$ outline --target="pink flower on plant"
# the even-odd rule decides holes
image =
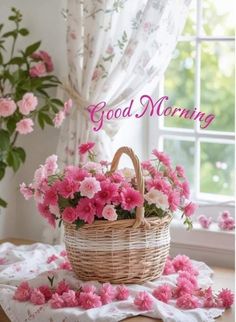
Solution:
[[[65,103],[64,101],[64,106],[63,111],[67,117],[69,115],[73,105],[72,99],[68,99]]]
[[[50,300],[52,296],[53,293],[52,292],[51,288],[49,286],[45,285],[40,285],[42,286],[39,286],[38,290],[39,288],[40,292],[44,295],[46,301]]]
[[[26,185],[24,182],[20,184],[20,191],[22,195],[23,195],[26,200],[29,200],[33,195],[33,191],[31,187],[32,186],[26,186]]]
[[[118,285],[116,288],[116,299],[119,300],[127,300],[129,296],[129,289],[124,285]]]
[[[45,304],[46,301],[45,298],[44,294],[37,288],[36,288],[34,289],[33,289],[30,297],[30,301],[35,305],[41,305]]]
[[[91,174],[85,169],[80,168],[76,166],[68,166],[65,168],[65,172],[66,176],[69,180],[73,180],[81,182],[82,181],[87,177],[91,176]]]
[[[187,293],[181,296],[177,299],[176,304],[179,308],[186,309],[194,309],[198,307],[200,307],[200,303],[197,297]]]
[[[56,287],[56,292],[58,295],[62,295],[64,292],[68,292],[69,290],[69,285],[64,281],[66,280],[63,280],[59,282],[57,288]]]
[[[136,296],[134,300],[134,304],[138,307],[139,310],[145,311],[149,311],[153,309],[154,302],[150,295],[146,292],[144,291],[140,291]]]
[[[30,299],[31,293],[31,289],[28,283],[29,282],[22,282],[17,288],[15,292],[13,297],[15,300],[22,301],[28,301]]]
[[[193,215],[198,207],[197,204],[195,204],[191,202],[186,206],[184,208],[184,212],[185,216],[189,217]]]
[[[78,214],[76,210],[77,209],[72,207],[68,207],[66,208],[65,208],[62,214],[62,218],[65,222],[72,223],[78,218]]]
[[[56,155],[52,155],[48,157],[45,162],[45,168],[47,175],[47,176],[54,175],[56,172],[58,168],[57,159],[58,161],[58,156]]]
[[[66,177],[66,178],[62,179],[64,180],[58,183],[58,192],[62,197],[67,198],[73,198],[75,193],[78,192],[79,188],[79,183],[75,181],[71,178]]]
[[[58,197],[56,189],[54,187],[50,187],[45,193],[44,201],[46,204],[56,206],[58,202]]]
[[[198,218],[198,222],[199,222],[202,228],[208,229],[212,222],[212,217],[208,217],[208,218],[204,215],[200,215]]]
[[[140,193],[132,188],[125,188],[127,189],[122,189],[121,196],[122,202],[121,200],[122,208],[126,210],[130,210],[138,206],[142,206],[143,204],[143,197]]]
[[[102,305],[101,298],[97,294],[90,292],[80,292],[79,297],[79,304],[82,308],[87,309],[95,308],[97,307],[101,307]]]
[[[117,185],[113,183],[109,182],[111,181],[105,180],[107,181],[102,181],[100,184],[101,188],[96,197],[100,202],[104,204],[113,201],[113,199],[117,194]]]
[[[25,118],[16,123],[16,131],[20,133],[18,134],[22,134],[25,135],[31,133],[33,130],[34,123],[32,119],[28,118]]]
[[[180,203],[180,199],[179,192],[176,190],[172,191],[171,191],[168,196],[168,201],[170,206],[170,210],[172,211],[176,211]]]
[[[98,181],[93,177],[89,177],[87,178],[86,178],[81,182],[79,190],[82,196],[88,197],[89,199],[93,198],[96,193],[101,190],[100,182]]]
[[[38,52],[34,52],[31,56],[33,59],[40,60],[45,64],[46,70],[48,72],[52,72],[53,70],[53,65],[51,57],[46,51],[41,50]]]
[[[43,62],[39,62],[37,63],[33,66],[30,68],[29,73],[32,78],[40,77],[41,76],[45,75],[47,71],[46,68],[45,64]]]
[[[163,302],[166,303],[171,299],[172,295],[172,290],[171,286],[167,284],[163,284],[154,289],[153,294],[154,297],[158,299],[158,300]]]
[[[100,163],[90,161],[88,162],[84,165],[83,164],[83,168],[89,171],[90,172],[95,172],[97,173],[102,172],[102,167]]]
[[[182,193],[185,198],[189,198],[190,192],[189,184],[188,181],[184,181],[182,184]]]
[[[78,306],[78,300],[77,300],[75,291],[71,290],[67,290],[69,291],[63,293],[61,296],[61,298],[62,298],[64,302],[66,307],[74,307]]]
[[[0,117],[6,117],[10,116],[15,112],[17,107],[15,103],[12,99],[6,98],[1,98],[0,101]]]
[[[160,152],[155,149],[152,152],[153,155],[157,157],[157,159],[161,162],[166,166],[169,167],[171,162],[170,163],[170,159],[169,156],[164,153],[165,152]]]
[[[28,115],[30,112],[35,110],[38,103],[38,100],[36,96],[35,97],[33,93],[27,93],[23,96],[22,100],[18,101],[17,104],[19,108],[21,114],[26,115]]]
[[[50,303],[51,307],[55,309],[65,307],[65,305],[64,301],[61,296],[57,293],[54,293],[52,296],[51,301],[50,299]]]
[[[104,283],[101,287],[99,291],[99,294],[101,298],[102,304],[106,304],[110,303],[115,299],[116,295],[116,291],[113,286],[109,283]]]
[[[89,152],[92,152],[90,151],[94,148],[95,144],[94,142],[86,142],[88,143],[81,144],[79,147],[79,154],[81,155],[85,154]]]
[[[102,215],[105,219],[106,219],[110,221],[114,221],[117,220],[118,215],[117,215],[114,205],[107,205],[103,208]]]
[[[222,306],[221,307],[227,308],[226,309],[231,307],[234,302],[234,294],[228,289],[222,289],[217,296],[217,304]]]
[[[95,214],[96,214],[96,209],[94,206],[94,205],[90,199],[86,198],[81,198],[76,208],[77,214],[79,219],[83,220],[88,223],[90,224],[93,223]]]
[[[56,128],[59,128],[62,124],[65,118],[65,114],[64,111],[60,110],[62,111],[60,111],[56,114],[55,115],[54,120],[53,118],[53,123]]]
[[[177,165],[176,168],[177,175],[180,177],[184,177],[183,178],[185,177],[185,172],[183,167],[179,165]]]

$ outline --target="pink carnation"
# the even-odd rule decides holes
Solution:
[[[58,168],[58,166],[57,162],[58,158],[57,155],[52,155],[48,157],[45,162],[45,169],[47,173],[48,176],[54,175],[56,172]]]
[[[81,144],[79,147],[79,154],[81,155],[85,154],[89,152],[92,152],[90,151],[94,148],[95,144],[94,142],[86,142],[88,143]]]
[[[50,301],[50,303],[51,307],[56,309],[59,308],[65,307],[65,305],[64,301],[60,295],[57,294],[59,293],[54,293],[52,296],[52,297]]]
[[[32,119],[28,118],[25,118],[16,123],[16,131],[19,132],[19,133],[24,135],[32,132],[33,131],[33,127],[34,123]]]
[[[190,194],[190,190],[188,181],[185,181],[183,182],[181,188],[182,186],[182,193],[185,198],[189,198]]]
[[[86,198],[81,198],[76,208],[77,214],[78,214],[78,218],[85,221],[86,222],[90,224],[93,223],[95,214],[96,213],[96,209],[90,199]]]
[[[30,112],[35,110],[38,103],[38,100],[36,96],[35,97],[33,93],[27,93],[23,96],[22,100],[18,101],[17,104],[19,107],[20,112],[24,115],[28,115]]]
[[[172,211],[176,211],[180,203],[180,199],[179,192],[176,190],[172,191],[171,191],[168,196],[168,202],[170,206],[170,210]]]
[[[230,216],[230,212],[225,210],[225,212],[224,210],[220,216],[222,219],[228,219]]]
[[[110,221],[114,221],[117,220],[118,215],[117,215],[114,205],[106,205],[103,209],[102,214],[103,218],[104,218]]]
[[[153,300],[147,292],[143,291],[140,291],[136,296],[134,300],[134,304],[138,307],[139,310],[145,311],[149,311],[153,309],[154,302],[153,301]]]
[[[56,293],[59,295],[61,295],[65,292],[68,292],[69,290],[69,285],[64,281],[66,280],[61,280],[63,281],[60,281],[56,289]]]
[[[67,178],[70,180],[74,180],[79,182],[83,181],[86,177],[90,177],[91,175],[86,169],[82,169],[76,166],[67,166],[65,169],[65,173]]]
[[[157,157],[157,159],[161,162],[166,166],[169,167],[170,165],[170,160],[169,156],[167,156],[164,152],[160,152],[155,149],[152,152],[153,155]]]
[[[52,294],[53,294],[51,289],[50,287],[46,285],[43,285],[38,288],[40,291],[44,296],[46,301],[50,300],[52,296]]]
[[[194,309],[200,307],[200,303],[197,297],[193,296],[194,295],[188,294],[186,293],[178,298],[176,302],[177,307],[184,309]]]
[[[62,180],[64,181],[60,181],[58,184],[58,191],[61,196],[65,198],[73,198],[75,193],[78,192],[79,188],[79,183],[75,181],[71,178],[67,178],[67,177]]]
[[[90,177],[86,178],[81,182],[79,190],[82,196],[88,197],[89,199],[93,198],[96,193],[101,190],[101,187],[99,181],[98,181],[93,177]]]
[[[118,285],[116,288],[116,299],[119,300],[127,300],[129,296],[129,289],[124,285]]]
[[[45,298],[44,294],[37,288],[34,288],[32,292],[30,297],[30,301],[35,305],[40,305],[45,304],[46,301]]]
[[[64,111],[59,111],[55,116],[53,120],[53,123],[56,128],[59,128],[62,124],[65,118],[65,114]]]
[[[66,250],[62,250],[60,253],[60,256],[65,257],[67,256],[67,251]]]
[[[155,288],[153,292],[153,296],[158,299],[158,300],[163,302],[166,303],[171,299],[172,295],[172,289],[170,285],[166,284],[162,285],[158,286],[160,287]]]
[[[176,272],[179,271],[185,271],[186,269],[187,268],[192,267],[192,264],[189,258],[190,257],[188,257],[184,255],[177,255],[172,261],[172,263],[174,267]]]
[[[0,117],[6,117],[10,116],[15,112],[17,107],[15,103],[12,99],[5,98],[1,98],[0,101]]]
[[[175,273],[175,269],[173,265],[172,260],[168,257],[166,261],[163,273],[163,275],[168,275],[173,274]]]
[[[87,309],[95,308],[97,307],[101,307],[102,305],[101,298],[97,294],[90,292],[81,292],[79,295],[79,304],[82,308]]]
[[[204,215],[200,215],[198,218],[198,222],[199,222],[202,228],[208,229],[212,222],[212,218],[210,217],[208,218]]]
[[[107,181],[102,181],[100,184],[101,188],[96,197],[100,202],[104,204],[106,203],[110,203],[116,197],[117,193],[117,185],[114,183],[109,182],[111,181],[105,180]]]
[[[78,306],[78,300],[77,300],[75,291],[71,290],[67,290],[69,291],[63,293],[61,296],[61,298],[62,298],[64,302],[66,307],[74,307]]]
[[[96,287],[93,285],[89,283],[85,283],[82,287],[82,292],[89,293],[95,293],[96,291]]]
[[[46,67],[44,63],[43,62],[39,62],[37,63],[33,66],[30,68],[29,73],[32,78],[40,77],[41,76],[45,75],[47,70],[46,71]]]
[[[34,52],[31,56],[33,59],[40,60],[45,64],[46,70],[48,72],[52,72],[53,70],[53,65],[51,57],[46,51],[41,50],[38,52]]]
[[[122,201],[121,200],[122,208],[126,210],[130,210],[138,206],[142,206],[143,204],[143,196],[137,191],[132,188],[125,188],[127,189],[122,189],[121,195]]]
[[[183,167],[179,165],[177,165],[176,168],[177,175],[180,177],[184,177],[183,178],[185,177],[185,172]]]
[[[109,283],[104,283],[101,287],[99,291],[99,294],[101,298],[102,303],[105,304],[111,303],[115,298],[116,296],[116,291],[113,286]]]
[[[58,257],[58,256],[54,254],[50,256],[47,258],[47,263],[49,264],[59,258]]]
[[[26,200],[29,200],[33,195],[33,191],[31,187],[32,186],[25,186],[27,185],[23,182],[24,183],[20,184],[20,191],[22,195],[23,195]]]
[[[231,307],[234,302],[234,294],[228,289],[222,289],[217,296],[217,302],[219,305],[220,303],[222,307],[226,308],[226,309]]]
[[[28,301],[30,299],[31,293],[31,289],[28,283],[29,282],[22,282],[17,288],[15,292],[13,297],[15,300],[22,301]]]
[[[72,207],[68,207],[66,208],[65,208],[62,214],[62,218],[65,222],[72,223],[78,218],[78,214],[76,210],[77,209]]]
[[[194,289],[194,290],[198,289],[199,285],[198,287],[198,282],[196,276],[190,272],[186,271],[179,271],[179,275],[177,279],[177,283],[178,285],[180,280],[181,281],[183,279],[187,279],[192,285]]]
[[[71,99],[68,99],[65,103],[64,101],[64,106],[63,111],[67,117],[68,114],[69,115],[73,105],[73,103]]]
[[[198,206],[195,204],[191,202],[186,206],[184,208],[184,212],[185,216],[189,217],[193,215],[196,210]]]
[[[72,270],[72,267],[69,261],[67,261],[60,263],[60,264],[58,268],[64,270]]]

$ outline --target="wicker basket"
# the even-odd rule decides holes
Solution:
[[[96,280],[101,282],[122,283],[142,283],[149,280],[153,280],[157,278],[162,274],[165,262],[169,252],[170,237],[169,234],[169,224],[171,220],[171,216],[167,216],[161,219],[156,217],[148,218],[144,218],[144,207],[136,207],[136,219],[128,219],[111,222],[103,220],[98,220],[91,224],[86,224],[77,230],[75,224],[69,224],[64,222],[65,230],[65,243],[69,260],[76,275],[82,280]],[[116,153],[113,159],[111,167],[111,173],[117,169],[120,158],[122,154],[127,154],[131,159],[134,166],[137,182],[137,188],[143,195],[144,191],[144,183],[140,163],[137,157],[131,149],[127,147],[122,147]]]

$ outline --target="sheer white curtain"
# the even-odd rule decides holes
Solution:
[[[95,104],[106,100],[108,108],[125,107],[135,95],[151,93],[163,74],[169,62],[178,37],[184,25],[188,7],[191,0],[138,0],[134,1],[122,0],[68,0],[67,25],[67,41],[69,70],[68,75],[69,91],[74,99],[74,110],[70,117],[66,120],[62,128],[59,141],[58,152],[60,160],[65,164],[79,163],[77,149],[80,143],[90,140],[97,142],[97,154],[100,159],[109,158],[111,149],[111,139],[117,132],[121,124],[119,119],[106,122],[102,130],[94,133],[86,108],[91,104]]]

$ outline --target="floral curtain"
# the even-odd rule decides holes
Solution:
[[[111,140],[118,131],[122,121],[118,119],[106,121],[103,129],[98,132],[93,132],[87,108],[90,104],[96,104],[102,101],[106,101],[109,108],[124,107],[133,98],[140,93],[145,94],[150,94],[162,76],[171,58],[172,53],[184,24],[190,0],[138,0],[134,1],[122,0],[68,0],[67,21],[67,37],[68,63],[69,67],[67,89],[75,104],[73,112],[65,122],[62,128],[59,140],[58,153],[61,160],[64,164],[72,163],[78,163],[79,156],[77,152],[78,144],[90,140],[97,142],[97,154],[100,159],[109,158],[111,149]]]

